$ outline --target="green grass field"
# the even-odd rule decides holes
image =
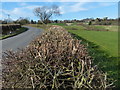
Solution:
[[[78,30],[67,30],[70,32],[76,34],[81,37],[89,41],[93,42],[101,47],[100,48],[100,49],[106,51],[106,53],[107,53],[111,56],[117,57],[118,55],[118,33],[116,32],[102,31],[92,31]]]

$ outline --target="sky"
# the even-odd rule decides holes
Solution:
[[[53,20],[68,20],[79,19],[77,20],[88,18],[102,18],[106,17],[111,18],[118,18],[118,2],[1,2],[0,4],[2,4],[2,7],[0,8],[0,12],[2,12],[2,14],[0,14],[0,21],[1,19],[3,20],[7,18],[8,18],[8,14],[9,14],[11,19],[15,20],[19,18],[20,17],[29,18],[30,20],[32,19],[37,21],[38,19],[39,21],[39,18],[35,16],[33,12],[34,8],[36,8],[42,6],[48,6],[55,5],[59,6],[60,12],[61,12],[61,16],[54,16],[50,19]]]

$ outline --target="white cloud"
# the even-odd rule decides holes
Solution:
[[[83,6],[88,2],[79,2],[77,3],[69,3],[68,5],[68,3],[61,6],[60,5],[60,10],[62,14],[68,13],[73,12],[71,13],[82,11],[88,10],[89,9]]]
[[[63,6],[60,6],[59,9],[61,14],[64,14],[65,12]]]
[[[0,20],[6,18],[7,18],[8,13],[5,13],[8,11],[1,9],[0,10],[1,14],[0,12]]]
[[[112,2],[100,2],[96,4],[98,5],[94,5],[94,6],[88,3],[91,3],[89,2],[76,2],[78,3],[74,3],[70,4],[72,3],[66,3],[68,4],[65,3],[59,7],[61,12],[61,14],[70,13],[71,12],[72,13],[82,11],[84,11],[96,8],[102,7],[109,6],[117,4],[118,3]],[[89,4],[86,6],[84,5]],[[88,1],[90,0],[85,0]]]
[[[75,5],[69,7],[71,8],[70,10],[71,12],[75,12],[87,10],[89,9],[83,7],[84,4],[87,4],[84,2],[78,2],[80,3],[76,3]]]
[[[2,15],[5,17],[1,17],[0,15],[0,19],[2,19],[7,18],[7,14],[10,14],[10,17],[14,20],[19,18],[20,17],[34,17],[33,10],[35,7],[39,7],[36,5],[37,6],[34,5],[32,6],[18,7],[11,10],[0,9],[0,12],[2,12]]]
[[[11,12],[11,13],[16,14],[21,14],[22,10],[21,12],[21,8],[14,8]]]

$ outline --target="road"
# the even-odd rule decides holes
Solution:
[[[5,39],[2,40],[2,53],[6,51],[6,50],[10,50],[17,51],[19,47],[20,48],[25,48],[36,36],[41,34],[43,31],[44,30],[40,29],[34,27],[24,26],[28,28],[28,30],[27,31],[15,36]]]

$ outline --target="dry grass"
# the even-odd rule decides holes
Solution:
[[[50,25],[46,24],[48,25],[44,24],[28,24],[24,26],[29,26],[39,28],[45,30],[46,30],[52,26]]]

